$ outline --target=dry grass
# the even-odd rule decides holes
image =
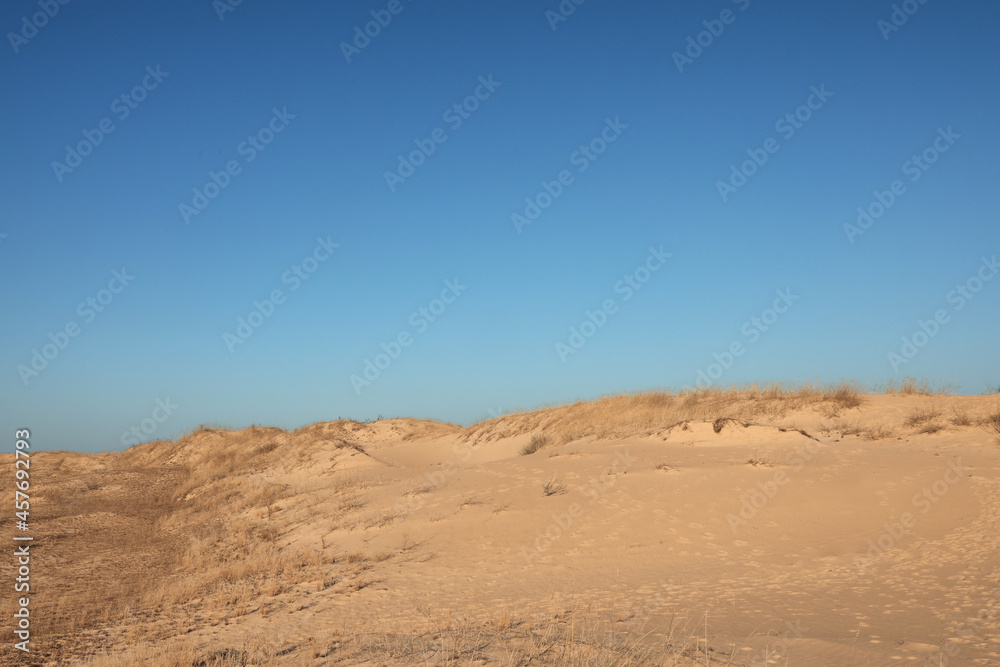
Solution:
[[[954,426],[965,427],[972,426],[975,424],[975,420],[965,411],[953,410],[953,416],[950,421]]]
[[[917,409],[908,416],[904,422],[904,426],[916,428],[918,433],[923,434],[934,434],[939,432],[945,430],[946,426],[936,420],[942,414],[932,407],[923,409]],[[960,415],[956,412],[955,417],[951,420],[952,424],[959,425],[968,425],[971,421],[967,414]]]
[[[984,428],[993,434],[1000,435],[1000,411],[989,414],[981,421]]]
[[[691,420],[714,420],[720,418],[749,421],[765,418],[778,419],[793,411],[807,409],[840,411],[859,407],[865,400],[863,387],[852,383],[842,383],[830,385],[787,385],[775,383],[742,385],[723,388],[704,388],[683,392],[653,391],[606,396],[590,402],[582,402],[525,413],[513,414],[468,427],[462,436],[464,440],[475,443],[519,436],[528,433],[545,434],[547,441],[568,442],[589,436],[605,439],[648,435],[673,424]],[[530,442],[521,453],[530,453]]]
[[[886,439],[894,436],[895,432],[890,428],[879,424],[864,429],[863,436],[870,440],[875,440]]]
[[[242,642],[239,648],[226,648],[209,651],[198,651],[191,646],[175,644],[165,647],[156,642],[141,641],[119,652],[102,651],[95,656],[76,664],[87,667],[134,667],[138,665],[155,665],[159,667],[246,667],[269,664],[278,654],[278,650],[272,642],[262,637],[253,637]]]
[[[543,485],[543,494],[546,496],[559,495],[567,493],[567,486],[554,477],[553,477]]]
[[[881,424],[877,424],[864,426],[859,423],[852,425],[842,421],[834,423],[825,429],[828,432],[838,432],[843,436],[859,436],[868,440],[879,440],[891,437],[896,434],[892,429]]]
[[[408,665],[441,664],[496,666],[529,665],[573,665],[579,667],[693,667],[697,665],[739,664],[724,651],[707,652],[696,636],[696,624],[678,616],[667,636],[654,636],[643,630],[644,618],[625,609],[578,618],[571,614],[536,619],[520,615],[505,609],[486,619],[443,622],[421,633],[380,623],[364,632],[347,633],[332,629],[298,643],[283,647],[271,637],[256,636],[244,641],[240,647],[198,651],[182,641],[166,645],[140,641],[115,654],[104,652],[75,664],[79,667],[132,667],[136,665],[156,665],[160,667],[246,667],[270,664],[283,655],[292,660],[282,664],[301,665],[334,664]],[[335,657],[334,663],[316,661]]]
[[[529,455],[534,453],[549,443],[548,437],[544,434],[534,434],[528,444],[521,448],[520,453],[522,455]]]
[[[257,425],[238,432],[205,425],[176,442],[147,443],[84,465],[78,455],[55,454],[38,469],[51,471],[53,482],[36,490],[53,514],[39,516],[40,524],[51,526],[101,511],[117,517],[76,531],[87,544],[56,534],[49,543],[53,553],[68,554],[75,570],[48,574],[67,592],[39,612],[39,633],[58,641],[57,664],[88,656],[90,667],[148,664],[193,667],[269,664],[290,647],[262,642],[215,644],[210,652],[186,648],[183,636],[193,628],[230,624],[244,616],[276,614],[288,600],[300,600],[304,590],[349,595],[378,581],[380,562],[391,568],[417,555],[408,553],[415,544],[354,543],[337,554],[338,530],[374,530],[396,522],[399,512],[367,507],[375,496],[365,490],[384,483],[379,473],[338,468],[338,461],[362,461],[373,427],[342,421],[289,431]],[[293,656],[323,658],[336,649],[337,660],[387,664],[437,663],[622,665],[681,664],[693,655],[684,643],[654,641],[634,628],[594,621],[568,630],[565,625],[508,615],[485,622],[453,625],[431,632],[377,630],[367,633],[315,639],[294,646]],[[704,420],[724,430],[809,409],[824,415],[857,408],[867,400],[855,384],[826,386],[755,385],[681,392],[647,392],[621,395],[524,414],[511,415],[466,429],[461,436],[468,440],[531,437],[522,454],[585,437],[612,438],[649,434],[685,421]],[[832,429],[874,440],[894,435],[891,427],[859,423],[840,421]],[[955,412],[951,424],[976,425],[1000,436],[1000,411],[987,416]],[[936,410],[918,410],[906,417],[905,424],[929,434],[943,428]],[[296,539],[293,529],[321,517],[326,533],[313,544]],[[423,423],[406,425],[399,433],[456,433],[456,427]],[[566,485],[554,477],[541,487],[545,497],[566,493]],[[81,552],[103,557],[101,569],[73,558]],[[484,502],[463,492],[460,508],[475,507]],[[413,483],[409,495],[420,495],[433,489],[424,482]],[[764,467],[770,462],[755,452],[747,464]],[[301,466],[321,472],[302,481]],[[100,654],[110,646],[127,648],[126,653]]]
[[[923,425],[939,417],[941,413],[931,407],[926,409],[917,409],[908,416],[904,422],[904,425],[910,427],[914,427]]]
[[[942,395],[954,393],[954,388],[949,385],[937,386],[925,379],[910,377],[905,377],[901,379],[890,381],[884,386],[883,393],[888,394],[934,395]]]
[[[309,463],[321,448],[329,456],[361,456],[364,449],[342,434],[344,425],[326,424],[289,433],[275,428],[254,427],[235,432],[203,426],[176,442],[143,444],[121,453],[87,457],[89,464],[76,464],[76,455],[64,455],[41,467],[53,477],[48,484],[39,476],[36,490],[50,513],[37,515],[45,526],[75,525],[73,531],[56,532],[48,538],[47,549],[73,566],[45,572],[64,592],[56,597],[46,596],[37,610],[41,619],[37,629],[55,649],[59,665],[89,653],[93,665],[245,665],[270,663],[275,654],[239,647],[223,653],[204,654],[165,647],[166,640],[188,632],[194,617],[198,626],[225,625],[232,619],[253,614],[265,615],[279,606],[274,597],[303,590],[334,587],[333,594],[349,593],[374,581],[363,573],[368,563],[340,560],[324,538],[315,544],[289,543],[284,534],[317,515],[317,500],[327,502],[324,514],[335,522],[359,508],[358,493],[371,484],[356,473],[329,471],[322,478],[284,484],[280,480],[302,478],[293,469]],[[100,655],[101,649],[131,647],[131,654]],[[360,520],[382,525],[386,517],[366,515]],[[376,552],[374,562],[388,560],[387,552]]]

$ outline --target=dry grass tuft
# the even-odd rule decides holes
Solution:
[[[905,426],[917,428],[917,432],[921,434],[933,434],[941,431],[945,429],[944,425],[935,420],[942,414],[933,408],[921,409],[916,410],[909,415],[904,422]]]
[[[713,431],[716,433],[720,433],[725,427],[729,423],[739,424],[745,428],[749,426],[748,423],[729,418],[723,417],[721,418],[717,418],[713,423]]]
[[[567,487],[553,476],[550,480],[545,483],[543,487],[543,493],[545,496],[560,495],[567,492]]]
[[[546,445],[549,441],[548,437],[544,434],[534,434],[531,439],[530,442],[521,448],[520,453],[522,455],[529,455],[534,453]]]
[[[746,460],[746,463],[752,466],[757,467],[773,467],[774,464],[767,458],[761,455],[756,451],[752,456]]]
[[[365,453],[365,448],[360,444],[356,442],[351,441],[344,439],[338,439],[334,445],[339,449],[353,449],[361,453]]]
[[[864,437],[870,440],[878,440],[890,438],[896,434],[891,428],[878,424],[868,428],[864,432]]]
[[[828,390],[829,394],[829,400],[839,407],[848,409],[860,407],[864,401],[862,394],[862,390],[855,384],[839,384],[832,387]]]
[[[954,410],[953,416],[951,419],[951,423],[955,426],[965,427],[974,425],[974,419],[965,411]]]
[[[905,426],[911,427],[920,426],[939,417],[941,413],[931,408],[929,409],[920,409],[916,410],[909,415],[904,422]]]
[[[894,431],[886,426],[879,424],[868,426],[863,426],[859,424],[850,425],[843,421],[832,424],[825,430],[830,431],[838,432],[843,436],[859,436],[868,440],[879,440],[888,438],[894,436]]]
[[[989,431],[1000,436],[1000,410],[989,415],[982,420],[983,426]]]
[[[953,387],[949,385],[937,386],[925,379],[920,379],[912,377],[905,377],[898,381],[894,380],[888,382],[882,393],[889,394],[934,395],[950,394],[954,393]]]

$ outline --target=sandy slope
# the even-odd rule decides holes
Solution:
[[[478,627],[512,635],[554,625],[566,632],[616,631],[654,642],[669,636],[673,663],[764,665],[1000,664],[1000,449],[995,435],[978,425],[955,426],[959,413],[974,420],[1000,408],[997,397],[868,396],[861,407],[805,406],[753,419],[695,419],[660,424],[623,437],[557,439],[529,456],[519,452],[535,433],[558,428],[554,413],[505,417],[473,430],[411,420],[316,425],[299,433],[265,432],[237,441],[234,433],[203,432],[178,443],[154,443],[121,455],[66,457],[63,475],[49,478],[54,505],[70,502],[53,491],[89,474],[104,485],[92,492],[123,499],[150,485],[148,478],[131,487],[121,472],[204,470],[206,452],[241,447],[237,471],[246,495],[268,483],[283,491],[265,506],[237,511],[274,528],[274,548],[283,554],[310,553],[285,589],[218,598],[196,586],[177,602],[147,613],[128,636],[95,622],[73,631],[91,647],[137,643],[155,635],[157,647],[181,642],[203,655],[265,636],[281,654],[274,664],[345,664],[363,661],[348,649],[353,636],[432,638],[446,628]],[[178,556],[191,538],[181,517],[213,488],[201,482],[172,505],[165,500],[157,532],[129,548],[149,551],[140,563],[124,554],[116,567],[174,587],[194,561]],[[50,525],[60,526],[51,548],[80,586],[86,586],[89,549],[71,536],[108,530],[106,517],[52,506]],[[396,651],[369,657],[371,664],[414,664],[418,657]],[[560,645],[530,664],[574,661],[564,636]],[[58,594],[61,573],[50,572],[39,597]],[[53,656],[73,654],[72,641],[50,641]],[[940,414],[919,424],[905,424],[918,409]],[[152,564],[166,549],[178,557],[153,573]],[[434,664],[447,662],[448,652],[420,653],[419,657]],[[235,499],[211,506],[216,517],[239,505]],[[875,426],[885,438],[842,434]],[[454,649],[455,664],[473,664],[473,654]],[[918,433],[929,422],[945,427],[936,433]],[[134,502],[112,511],[138,513]]]

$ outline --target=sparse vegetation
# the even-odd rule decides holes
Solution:
[[[579,619],[561,615],[538,618],[517,614],[505,609],[488,618],[446,623],[419,633],[383,622],[363,633],[347,634],[332,629],[303,641],[304,655],[313,660],[337,655],[336,664],[442,664],[441,657],[447,656],[447,664],[508,665],[579,665],[583,667],[608,667],[622,665],[637,667],[695,667],[705,665],[710,656],[699,641],[697,623],[678,616],[666,636],[653,636],[644,629],[644,618],[635,611],[623,610],[609,618],[593,613]],[[160,667],[255,667],[271,664],[289,650],[270,636],[253,635],[234,648],[199,650],[180,641],[169,645],[151,642],[139,642],[116,654],[104,652],[82,663],[79,667],[132,667],[136,665],[156,665]],[[300,661],[291,664],[315,664]]]
[[[843,436],[858,436],[870,440],[879,440],[888,438],[894,435],[892,429],[880,424],[865,426],[858,424],[850,425],[842,421],[833,424],[827,428],[827,432],[838,432]]]
[[[936,421],[941,413],[932,407],[928,408],[918,409],[911,413],[904,422],[905,426],[917,428],[917,432],[921,434],[933,434],[945,429],[944,425]]]
[[[956,426],[965,427],[974,425],[974,421],[970,415],[965,411],[954,410],[954,413],[951,419],[951,423]]]
[[[522,447],[520,451],[521,455],[529,455],[534,453],[543,447],[548,443],[548,437],[544,434],[538,433],[540,434],[534,434],[528,444]]]
[[[361,453],[365,453],[365,448],[360,444],[356,442],[347,440],[347,439],[340,438],[335,441],[336,448],[341,449],[352,449]]]
[[[829,414],[843,414],[823,431],[876,440],[907,434],[935,434],[946,428],[972,426],[1000,436],[1000,413],[991,399],[981,398],[979,406],[963,399],[865,397],[854,384],[829,387],[766,385],[746,388],[628,394],[531,413],[515,414],[467,429],[425,422],[364,424],[342,421],[289,430],[257,426],[239,431],[204,426],[176,442],[148,443],[83,466],[83,455],[53,454],[38,470],[58,471],[58,485],[38,486],[39,506],[55,513],[41,524],[61,527],[46,547],[54,555],[86,549],[106,564],[107,577],[74,588],[56,577],[79,582],[87,568],[81,562],[72,577],[56,570],[44,573],[68,592],[39,607],[39,632],[58,640],[66,653],[92,667],[141,664],[232,667],[280,662],[312,664],[335,653],[340,663],[411,664],[444,656],[453,664],[665,664],[706,657],[697,643],[669,648],[633,626],[577,626],[568,639],[566,617],[545,620],[506,611],[495,619],[457,619],[434,632],[406,627],[312,637],[295,642],[205,639],[185,643],[195,617],[198,630],[237,624],[315,605],[317,597],[376,593],[394,570],[437,557],[435,538],[420,533],[419,521],[446,535],[458,521],[519,522],[525,511],[563,512],[562,499],[544,500],[537,497],[541,476],[524,499],[481,486],[480,470],[429,483],[426,471],[402,477],[392,455],[381,456],[382,443],[403,436],[432,439],[443,433],[462,442],[518,438],[525,456],[547,447],[567,458],[509,461],[524,470],[558,470],[540,487],[544,498],[568,493],[566,480],[603,489],[633,481],[605,460],[587,464],[595,439],[656,435],[641,446],[653,446],[669,428],[680,441],[707,436],[723,446],[750,427],[769,423],[782,432],[802,431]],[[647,448],[636,476],[654,474],[659,491],[669,491],[676,467]],[[775,446],[755,439],[743,455],[726,460],[754,467],[770,468]],[[893,406],[893,421],[883,423],[863,406],[882,401]],[[632,623],[633,615],[615,612],[613,624]],[[449,461],[434,459],[427,470],[438,471]],[[589,437],[578,447],[552,447]],[[744,468],[746,476],[765,473]],[[89,643],[77,649],[79,636]]]
[[[927,409],[919,409],[914,411],[905,420],[904,425],[911,427],[919,426],[924,424],[929,421],[936,419],[941,414],[932,408]]]
[[[863,436],[870,440],[878,440],[890,438],[895,435],[895,432],[890,428],[877,423],[876,425],[869,427],[863,431]]]
[[[862,394],[862,390],[854,384],[838,384],[828,388],[827,392],[829,396],[829,400],[835,405],[841,408],[849,409],[858,407],[862,405],[864,401]]]
[[[987,430],[995,434],[1000,435],[1000,411],[989,414],[983,421],[983,424]]]
[[[920,379],[912,377],[905,377],[901,379],[889,381],[884,388],[884,394],[891,394],[932,395],[941,395],[954,393],[953,387],[949,385],[937,386],[925,379]]]
[[[755,467],[773,467],[774,464],[766,457],[755,451],[751,457],[746,460],[746,463]]]
[[[475,443],[531,433],[545,437],[547,443],[554,439],[563,443],[590,436],[602,439],[648,435],[666,426],[687,421],[726,419],[749,422],[765,419],[778,419],[792,411],[807,409],[822,411],[849,409],[863,405],[865,388],[854,383],[842,382],[828,385],[755,384],[700,388],[683,392],[660,390],[606,396],[590,402],[582,402],[508,415],[501,419],[468,426],[461,439]],[[530,442],[521,450],[524,455],[535,451]]]
[[[567,488],[565,484],[561,482],[553,476],[550,480],[545,483],[543,487],[543,494],[546,496],[559,495],[567,492]]]

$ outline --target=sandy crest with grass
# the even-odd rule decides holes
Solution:
[[[415,419],[320,423],[294,431],[257,427],[234,431],[202,427],[177,441],[149,443],[114,454],[35,453],[32,460],[37,560],[32,560],[34,664],[91,665],[512,665],[887,665],[1000,664],[1000,396],[952,396],[911,384],[873,395],[854,387],[743,387],[685,393],[646,392],[503,416],[465,428]],[[13,600],[4,596],[3,618],[12,618]],[[4,559],[2,577],[13,578],[10,559]],[[15,659],[8,644],[0,649],[3,661]]]

